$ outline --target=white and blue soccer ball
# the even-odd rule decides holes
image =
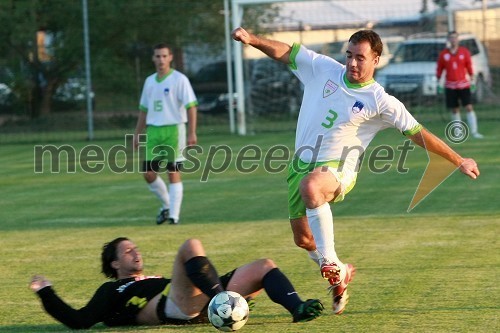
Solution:
[[[238,293],[231,291],[223,291],[214,296],[209,303],[208,308],[208,319],[214,327],[221,331],[230,332],[238,330],[244,326],[248,319],[249,315],[249,309],[247,301]]]

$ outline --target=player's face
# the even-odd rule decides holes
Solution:
[[[459,41],[458,34],[450,34],[448,38],[450,45],[453,48],[457,47],[459,45]]]
[[[153,57],[153,61],[155,65],[156,71],[161,74],[166,74],[170,69],[170,64],[173,58],[169,51],[169,49],[165,48],[161,48],[163,49],[155,49],[154,52]]]
[[[347,59],[346,64],[346,75],[349,82],[357,84],[369,81],[373,78],[375,68],[379,61],[379,57],[372,50],[368,41],[363,41],[356,44],[349,42],[346,54]]]
[[[118,274],[118,278],[122,278],[134,276],[142,273],[143,267],[143,262],[142,257],[138,248],[133,242],[127,240],[119,243],[117,249],[117,260],[113,261],[112,265],[116,269]]]

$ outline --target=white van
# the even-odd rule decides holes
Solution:
[[[403,100],[410,98],[419,98],[419,101],[424,101],[430,98],[438,96],[438,85],[444,86],[444,74],[441,78],[442,82],[438,82],[436,76],[437,61],[439,54],[446,46],[447,40],[446,35],[440,35],[434,34],[427,36],[420,34],[412,37],[401,43],[390,62],[386,67],[376,72],[375,78],[385,89],[389,93]],[[476,102],[482,101],[487,87],[491,85],[491,78],[487,54],[483,45],[473,34],[459,34],[460,44],[468,48],[471,54],[473,64],[475,89],[473,96]]]

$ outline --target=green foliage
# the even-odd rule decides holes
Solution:
[[[221,13],[224,2],[217,0],[197,0],[169,1],[147,0],[138,1],[90,0],[88,4],[89,34],[93,82],[99,82],[95,85],[104,93],[118,90],[118,95],[137,95],[136,79],[137,75],[144,76],[143,72],[137,73],[137,62],[147,64],[143,70],[149,73],[151,61],[151,46],[161,41],[166,41],[180,50],[188,44],[201,42],[208,43],[219,49],[224,40],[224,19]],[[14,88],[21,109],[33,117],[50,113],[52,98],[57,88],[71,77],[83,77],[84,67],[82,1],[48,0],[38,0],[8,1],[0,1],[0,20],[2,24],[0,31],[0,60],[14,72],[16,78]],[[49,55],[49,59],[44,59],[37,48],[36,35],[42,30],[51,41],[46,50]]]
[[[47,1],[37,0],[29,1],[0,1],[0,17],[3,27],[0,32],[0,48],[5,50],[6,63],[15,74],[16,83],[13,87],[16,94],[31,116],[36,116],[47,111],[50,106],[50,99],[57,88],[71,72],[76,70],[82,57],[81,27],[76,26],[76,22],[81,22],[81,9],[78,2],[74,1],[69,2],[61,0]],[[37,34],[41,32],[45,33],[46,38],[51,38],[50,46],[46,45],[45,51],[40,47]]]

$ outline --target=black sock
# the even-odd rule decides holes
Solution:
[[[220,279],[215,268],[208,259],[207,257],[202,256],[198,256],[190,259],[186,262],[184,264],[187,275],[194,285],[200,289],[206,295],[211,298],[215,296],[218,293],[224,290],[221,283]]]
[[[287,309],[291,314],[302,302],[302,301],[295,290],[293,286],[289,280],[278,268],[274,268],[265,275],[262,282],[264,288],[269,297],[272,301],[281,305]]]

